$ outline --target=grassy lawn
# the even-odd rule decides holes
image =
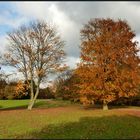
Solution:
[[[140,117],[132,116],[127,114],[127,112],[119,111],[119,109],[112,109],[107,111],[103,111],[100,109],[83,109],[80,105],[76,104],[72,104],[68,101],[69,102],[58,100],[39,100],[36,102],[36,106],[33,110],[29,111],[25,109],[19,109],[15,110],[16,107],[19,106],[23,108],[26,108],[29,100],[16,100],[4,101],[0,100],[1,109],[0,112],[0,139],[8,138],[29,139],[37,138],[41,139],[45,138],[52,139],[69,139],[67,138],[74,139],[119,139],[123,138],[128,139],[140,139]]]
[[[26,109],[30,100],[28,99],[26,100],[0,100],[0,110],[3,109],[1,110],[5,109],[3,110],[16,109],[22,109],[20,108]],[[43,99],[38,99],[35,104],[34,108],[41,108],[39,107],[43,108],[58,107],[71,105],[72,103],[69,101],[57,100],[59,99],[55,100],[57,99],[47,99],[49,100]]]

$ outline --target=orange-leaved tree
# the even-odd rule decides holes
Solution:
[[[79,101],[79,94],[77,93],[78,91],[78,87],[75,85],[79,85],[78,84],[80,80],[78,76],[76,75],[75,70],[76,69],[68,69],[62,73],[56,78],[53,84],[53,85],[56,89],[55,94],[56,97],[60,97],[64,99],[69,100],[76,102]]]
[[[139,49],[138,49],[136,40],[134,42],[135,33],[131,29],[127,22],[119,19],[116,21],[109,18],[105,19],[100,19],[91,19],[88,23],[84,25],[83,29],[81,31],[81,47],[80,45],[81,51],[81,61],[77,70],[77,74],[81,77],[81,81],[79,85],[80,89],[81,101],[84,103],[89,103],[97,100],[103,102],[103,110],[108,110],[108,103],[121,97],[131,97],[137,95],[137,88],[139,81],[139,64],[140,60],[138,56]]]

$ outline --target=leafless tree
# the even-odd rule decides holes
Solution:
[[[30,102],[27,109],[31,110],[37,97],[39,93],[39,87],[44,78],[46,79],[50,73],[63,71],[64,67],[65,67],[64,63],[65,53],[63,50],[64,45],[64,41],[61,40],[60,35],[59,35],[54,27],[47,24],[46,22],[37,20],[32,22],[28,25],[26,26],[22,26],[18,29],[8,34],[9,45],[8,46],[8,51],[5,55],[5,57],[6,63],[11,65],[17,68],[24,76],[26,81],[29,81],[31,97]],[[33,85],[33,81],[37,82],[36,83],[36,90],[34,94]]]

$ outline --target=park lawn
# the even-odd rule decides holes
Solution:
[[[57,99],[46,99],[48,100],[44,99],[37,99],[35,104],[34,108],[41,108],[39,107],[43,108],[58,107],[63,106],[67,106],[73,104],[69,101],[65,101]],[[30,100],[28,99],[24,99],[26,100],[0,100],[0,110],[3,109],[1,110],[5,109],[3,110],[14,109],[26,109]]]
[[[29,111],[27,109],[13,109],[8,110],[9,105],[1,105],[7,109],[3,110],[0,110],[0,138],[3,139],[7,138],[22,139],[27,139],[25,138],[32,139],[37,138],[41,139],[45,138],[52,139],[65,139],[69,138],[74,139],[106,139],[119,139],[123,138],[128,139],[140,139],[140,117],[133,116],[129,115],[125,111],[121,111],[118,109],[112,109],[107,111],[103,111],[100,109],[91,108],[89,109],[85,109],[80,105],[76,104],[72,104],[69,102],[58,100],[41,100],[43,103],[38,104],[33,110]],[[19,103],[17,100],[18,103],[14,103],[14,108],[18,105],[25,106],[28,101],[19,100],[23,103]],[[3,100],[1,103],[2,104]],[[11,102],[13,101],[8,101]],[[53,105],[56,104],[58,105]],[[140,109],[135,109],[138,110]]]

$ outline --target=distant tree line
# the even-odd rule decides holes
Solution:
[[[12,81],[8,82],[4,79],[1,78],[0,81],[0,100],[5,100],[9,99],[7,100],[18,99],[30,99],[30,89],[28,88],[26,83],[28,82],[17,81],[19,82],[15,81]],[[54,94],[51,89],[50,87],[45,87],[47,88],[40,89],[40,93],[38,97],[38,99],[46,99],[55,98]],[[34,84],[33,83],[34,87],[34,90],[36,90],[35,85],[36,87],[35,82],[33,82]]]

